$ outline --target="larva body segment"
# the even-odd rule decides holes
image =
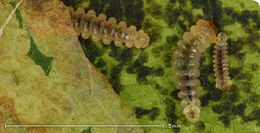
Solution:
[[[103,14],[99,14],[97,17],[95,11],[91,10],[89,10],[86,14],[84,10],[84,9],[80,7],[75,11],[74,11],[72,7],[69,7],[70,14],[72,19],[72,23],[75,30],[78,36],[81,34],[82,38],[86,39],[90,36],[92,36],[92,40],[95,41],[102,39],[104,44],[109,45],[113,40],[116,46],[121,46],[123,42],[124,44],[125,42],[126,47],[130,48],[134,46],[137,48],[144,48],[148,46],[150,41],[150,39],[148,35],[142,30],[136,31],[136,27],[131,25],[128,29],[126,22],[122,21],[117,25],[116,19],[112,17],[111,17],[107,20],[106,16]]]
[[[177,49],[174,53],[175,59],[174,66],[176,69],[175,75],[179,82],[176,84],[176,88],[181,90],[180,91],[177,96],[182,99],[181,104],[184,108],[183,112],[187,119],[192,122],[196,122],[199,120],[200,108],[199,110],[200,102],[199,98],[200,94],[197,89],[200,85],[200,81],[197,79],[200,74],[199,70],[198,70],[200,58],[205,49],[209,47],[210,43],[216,42],[216,34],[215,36],[216,29],[213,23],[208,21],[203,20],[199,20],[196,25],[193,25],[190,30],[190,32],[185,32],[183,36],[183,40],[177,41]]]
[[[226,43],[227,37],[225,33],[219,33],[217,39],[216,45],[213,47],[215,48],[213,52],[213,61],[214,73],[216,84],[216,88],[220,89],[224,91],[228,91],[230,86],[231,86],[232,82],[230,79],[229,74],[228,62],[228,58],[227,53],[228,55],[227,48],[227,41]]]

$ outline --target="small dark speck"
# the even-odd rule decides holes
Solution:
[[[155,4],[153,5],[151,11],[152,9],[151,14],[154,18],[159,19],[162,17],[161,7],[162,6]]]
[[[166,106],[166,112],[165,113],[167,117],[169,123],[176,123],[177,119],[177,117],[175,113],[175,105],[169,105],[171,106]]]
[[[237,52],[236,54],[235,52],[235,56],[240,60],[244,58],[242,57],[244,57],[246,53],[242,52]]]
[[[254,77],[252,75],[248,73],[244,73],[240,72],[235,78],[235,79],[240,80],[245,80],[249,81]]]
[[[201,74],[205,74],[206,75],[213,72],[213,65],[202,65],[200,68],[200,70]]]
[[[230,119],[228,115],[223,115],[225,116],[221,116],[220,115],[219,120],[221,120],[225,127],[228,127],[230,123]]]
[[[186,0],[178,0],[178,2],[179,2],[181,6],[183,6],[187,3]]]
[[[168,94],[168,90],[164,88],[163,88],[158,84],[156,84],[155,86],[155,90],[156,89],[162,93],[162,94],[167,95]]]
[[[254,63],[254,65],[253,63],[251,68],[254,72],[255,71],[258,69],[258,64]]]
[[[213,111],[218,114],[224,113],[222,112],[225,110],[223,110],[221,105],[214,105],[216,106],[212,106],[212,111]]]
[[[258,126],[260,126],[260,121],[259,121],[255,124]]]
[[[185,24],[184,23],[184,22],[179,20],[178,23],[178,25],[184,30],[182,31],[186,31],[186,29],[187,29]]]
[[[246,105],[242,103],[236,106],[233,106],[232,111],[233,116],[234,115],[238,115],[242,116],[244,113],[246,106]]]
[[[177,1],[175,0],[170,0],[171,3],[175,3]]]
[[[200,59],[199,63],[200,61],[200,66],[202,66],[204,61],[206,60],[206,57],[202,55],[200,58]]]
[[[251,121],[252,120],[257,120],[257,124],[255,125],[260,126],[259,123],[260,125],[260,108],[257,108],[253,110],[248,117],[247,120]]]
[[[211,90],[215,89],[215,88],[214,84],[210,82],[207,76],[200,75],[202,76],[199,77],[199,79],[201,83],[201,87],[202,85],[203,89],[207,90]]]
[[[135,68],[138,67],[142,67],[145,62],[147,62],[148,58],[148,56],[144,54],[140,54],[140,57],[139,55],[138,60],[137,58],[134,62],[133,68],[134,66]]]
[[[156,76],[163,76],[164,72],[165,71],[161,68],[158,68],[153,70],[153,74]]]
[[[250,101],[253,102],[258,102],[260,98],[260,96],[254,93],[250,96]]]
[[[108,71],[107,73],[107,70],[103,69],[101,70],[100,70],[102,74],[107,75]]]
[[[218,114],[220,114],[224,112],[230,112],[231,108],[233,107],[232,104],[231,104],[227,102],[226,103],[217,105],[215,105],[212,107],[212,111],[213,111]]]
[[[95,65],[96,67],[101,68],[105,66],[106,64],[106,63],[103,59],[99,59],[97,63]]]
[[[228,53],[231,55],[236,54],[239,50],[243,49],[241,48],[245,45],[245,41],[244,43],[243,39],[239,38],[241,39],[238,39],[238,41],[234,41],[230,39],[227,40],[228,46]]]
[[[13,80],[16,85],[19,85],[19,79],[14,73],[14,77]]]
[[[172,67],[172,54],[171,53],[167,53],[164,55],[164,59],[163,60],[165,64],[165,67]]]
[[[165,9],[165,16],[166,22],[170,25],[171,25],[177,22],[178,18],[181,14],[181,11],[178,9],[174,9],[173,4],[168,4]]]
[[[180,90],[175,90],[171,92],[170,95],[172,98],[180,100],[180,97],[179,99],[178,94]]]
[[[152,54],[155,58],[159,58],[160,56],[160,54],[162,50],[156,47],[152,49],[153,54]]]
[[[137,79],[136,79],[138,83],[142,84],[146,84],[148,82],[146,78],[146,76],[150,75],[152,71],[152,68],[146,66],[142,66],[144,67],[137,68]]]
[[[135,107],[134,110],[135,110],[135,114],[137,118],[140,118],[144,115],[146,115],[150,113],[151,111],[147,109],[144,109],[140,107]]]
[[[112,86],[112,87],[117,94],[119,94],[124,88],[124,87],[120,82],[119,80],[112,79],[110,78],[109,80]]]
[[[133,53],[132,55],[132,50],[130,49],[124,49],[120,54],[118,58],[118,60],[123,61],[129,60],[132,59]]]
[[[153,121],[159,116],[160,112],[159,108],[155,107],[154,106],[151,110],[150,116],[149,116],[152,121]]]
[[[136,71],[134,67],[130,66],[131,67],[128,67],[126,71],[128,72],[126,73],[133,74],[136,72]]]
[[[166,104],[168,106],[174,106],[174,103],[172,99],[168,98],[163,98],[165,99],[162,99],[161,103]]]
[[[232,85],[230,88],[230,92],[235,93],[237,93],[239,88],[235,85]]]
[[[205,129],[205,125],[203,121],[198,121],[196,125],[197,130],[200,132],[204,131]]]
[[[231,7],[225,7],[224,10],[227,15],[231,15],[233,12],[233,8]]]
[[[202,107],[208,105],[209,103],[210,95],[211,94],[207,93],[206,94],[200,97],[201,105]]]
[[[240,3],[240,5],[243,9],[244,7],[244,3]]]
[[[230,74],[231,79],[235,77],[235,76],[241,72],[242,68],[240,67],[236,68],[230,68],[230,72],[229,70]]]
[[[239,97],[238,93],[231,93],[228,98],[231,102],[233,102],[237,101]]]
[[[110,73],[111,77],[112,78],[117,79],[118,78],[122,68],[121,68],[117,66],[118,67],[114,67],[111,71],[111,75]]]
[[[210,94],[210,99],[214,101],[217,101],[221,99],[223,92],[222,91],[218,89],[215,89],[211,91]]]
[[[156,42],[160,40],[161,40],[162,37],[160,33],[157,33],[154,29],[154,32],[151,32],[150,36],[149,34],[150,38],[150,42]]]
[[[250,117],[248,116],[242,116],[242,118],[244,122],[248,122],[251,121]]]
[[[257,52],[260,54],[260,48],[258,48]]]
[[[178,37],[176,36],[168,36],[166,39],[168,44],[176,44],[178,40]]]
[[[247,93],[250,93],[250,90],[252,86],[251,82],[247,81],[243,82],[242,83],[242,90]]]

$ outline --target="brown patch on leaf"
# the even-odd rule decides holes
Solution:
[[[43,38],[55,36],[62,36],[66,38],[73,36],[74,30],[72,26],[71,19],[68,8],[62,4],[58,2],[55,3],[55,2],[47,0],[42,3],[41,4],[39,8],[40,9],[32,12],[34,13],[31,13],[30,20],[26,26],[29,30],[36,33],[39,37]],[[38,1],[42,1],[44,0],[35,0],[36,4],[40,4],[40,2]],[[34,3],[32,2],[28,5],[33,7],[36,5],[29,5]]]
[[[30,128],[26,128],[26,132],[27,131],[30,133],[48,133],[48,131],[44,128],[28,127]]]
[[[2,96],[1,98],[0,96],[0,132],[3,133],[12,133],[12,131],[10,131],[5,128],[4,129],[4,124],[12,123],[16,122],[15,123],[19,121],[16,115],[16,113],[14,107],[14,101],[10,98],[6,96]]]
[[[2,96],[1,98],[0,96],[0,112],[4,113],[8,113],[9,112],[14,113],[14,101],[10,98],[6,96]]]
[[[15,129],[13,130],[9,129],[4,127],[4,124],[26,124],[26,122],[21,122],[21,120],[19,120],[14,107],[14,100],[7,96],[3,96],[1,97],[0,98],[0,133],[15,133]],[[25,130],[29,132],[30,133],[47,133],[46,129],[44,128],[26,128]]]
[[[49,5],[47,3],[51,0],[25,0],[25,4],[26,6],[31,8],[31,9],[40,11],[44,9],[45,7],[45,6]]]
[[[14,83],[18,86],[20,82],[18,77],[15,73],[14,71],[13,74],[14,75],[13,78],[13,83]]]

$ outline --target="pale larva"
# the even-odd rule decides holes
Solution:
[[[216,42],[216,34],[215,36],[216,29],[215,25],[211,22],[203,20],[199,20],[196,25],[193,25],[190,30],[190,32],[185,32],[183,36],[183,40],[178,41],[177,45],[178,49],[174,52],[175,60],[174,65],[177,70],[175,74],[179,82],[176,84],[176,88],[181,90],[180,91],[177,96],[182,99],[181,104],[184,108],[183,112],[187,119],[192,122],[196,122],[199,120],[200,112],[199,105],[200,107],[200,102],[199,97],[200,93],[197,89],[198,86],[200,86],[200,82],[197,78],[200,74],[199,69],[198,71],[200,57],[205,50],[205,49],[209,47],[210,43]]]
[[[228,58],[227,53],[228,55],[227,48],[227,41],[226,43],[227,37],[225,33],[219,33],[217,38],[216,45],[213,47],[215,48],[213,52],[213,61],[214,73],[216,84],[216,88],[226,91],[228,91],[230,86],[231,86],[232,82],[230,79],[229,74],[228,62]]]
[[[148,35],[142,30],[136,31],[136,27],[131,25],[128,29],[126,22],[122,21],[117,25],[116,20],[115,18],[111,17],[107,20],[106,19],[106,15],[102,14],[99,14],[97,18],[95,11],[91,10],[89,10],[86,14],[84,10],[84,9],[80,7],[75,11],[74,11],[72,7],[69,7],[71,17],[73,26],[79,37],[80,33],[81,35],[84,39],[86,39],[90,36],[92,36],[92,40],[95,41],[99,41],[97,40],[102,39],[104,44],[110,44],[113,40],[116,46],[121,46],[123,42],[124,44],[125,42],[126,47],[130,48],[130,47],[134,46],[137,48],[144,48],[148,46],[150,40]]]

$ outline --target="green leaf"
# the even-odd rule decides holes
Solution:
[[[84,130],[80,133],[91,133],[91,126],[90,128]]]
[[[108,77],[113,88],[124,101],[128,105],[136,112],[136,116],[141,124],[170,124],[181,125],[181,128],[166,128],[162,129],[158,128],[144,128],[147,133],[163,133],[180,132],[184,133],[209,132],[215,133],[222,132],[228,133],[235,132],[241,133],[248,132],[260,132],[259,106],[260,96],[260,88],[259,84],[260,76],[259,62],[260,58],[260,28],[259,17],[260,9],[258,4],[251,0],[161,0],[155,1],[141,0],[117,2],[103,0],[97,1],[87,0],[83,2],[79,0],[75,1],[64,2],[65,4],[75,6],[73,7],[83,6],[86,10],[93,9],[100,13],[105,13],[107,16],[116,17],[118,21],[123,20],[129,24],[136,25],[139,29],[141,28],[151,36],[151,44],[147,48],[140,50],[134,48],[130,49],[123,47],[115,47],[113,43],[108,46],[104,45],[101,41],[97,43],[91,41],[91,39],[86,40],[80,39],[82,46],[87,57],[102,73]],[[212,56],[213,44],[203,55],[200,62],[200,75],[201,86],[199,89],[201,93],[200,99],[202,103],[200,121],[194,124],[187,121],[183,113],[183,109],[180,105],[180,100],[177,95],[178,91],[175,86],[178,80],[172,76],[176,71],[172,64],[174,60],[173,53],[176,48],[177,41],[182,39],[183,34],[200,19],[212,20],[218,26],[218,31],[227,33],[229,40],[228,50],[229,54],[230,73],[233,83],[230,92],[226,93],[215,88],[214,76],[212,65]],[[90,2],[86,8],[84,2]]]
[[[19,9],[18,9],[14,12],[16,13],[16,17],[19,23],[19,28],[21,28],[22,30],[23,26],[23,23],[21,15]],[[14,9],[17,3],[15,1],[11,1],[7,3],[10,4]]]
[[[53,62],[53,57],[48,57],[42,54],[37,47],[37,46],[32,37],[30,37],[30,49],[28,53],[26,54],[36,63],[34,64],[41,65],[39,66],[43,69],[46,76],[49,76],[49,74],[51,70],[52,66],[51,65],[52,60]]]

